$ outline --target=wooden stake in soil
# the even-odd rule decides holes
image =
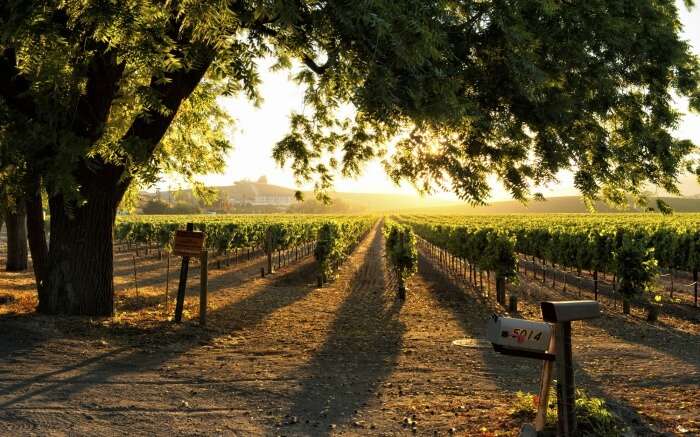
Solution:
[[[598,298],[598,272],[596,269],[593,273],[594,291],[594,298],[597,302]]]
[[[170,253],[168,253],[166,263],[166,277],[165,298],[165,309],[166,315],[169,311],[169,282],[170,260]]]
[[[496,277],[496,295],[498,303],[504,306],[506,305],[505,299],[506,293],[506,278],[497,274]]]
[[[670,278],[671,283],[670,286],[670,298],[673,299],[674,291],[674,279],[675,269],[671,269]]]
[[[540,433],[544,430],[546,419],[546,413],[548,406],[550,387],[551,385],[554,361],[550,360],[544,360],[543,363],[538,401],[537,415],[535,421],[535,430]],[[555,338],[553,335],[550,339],[550,344],[548,349],[549,353],[555,354]]]

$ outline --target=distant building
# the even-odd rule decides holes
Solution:
[[[257,182],[243,180],[235,182],[232,186],[211,187],[218,192],[218,199],[210,207],[199,205],[206,210],[227,211],[243,207],[260,207],[264,211],[280,211],[285,210],[296,201],[295,196],[295,190],[279,186],[271,185],[266,183],[266,178],[262,178]],[[178,201],[195,204],[201,204],[193,195],[192,190],[182,190],[175,192],[140,193],[142,203],[151,200],[161,200],[168,204]]]
[[[220,199],[234,205],[259,205],[290,206],[295,200],[294,191],[288,188],[272,185],[266,183],[245,181],[238,181],[233,186],[223,187],[217,187]]]

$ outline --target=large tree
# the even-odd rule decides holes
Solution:
[[[315,180],[320,194],[331,186],[334,174],[354,175],[361,171],[361,164],[395,146],[385,162],[391,178],[409,180],[423,190],[446,185],[467,201],[482,202],[489,193],[488,175],[496,175],[517,199],[527,199],[531,185],[552,181],[559,170],[572,169],[583,195],[619,201],[626,194],[638,195],[646,182],[676,192],[676,179],[693,144],[673,138],[671,132],[681,115],[672,108],[672,94],[688,97],[692,108],[700,108],[698,61],[681,38],[678,14],[674,1],[640,0],[551,1],[467,1],[381,0],[369,2],[333,1],[191,1],[7,0],[0,8],[0,115],[0,143],[49,194],[51,240],[44,276],[39,284],[41,312],[104,315],[112,314],[112,228],[118,206],[128,188],[153,182],[161,171],[176,171],[190,176],[206,168],[205,156],[218,165],[228,145],[223,139],[222,118],[215,96],[242,92],[258,100],[257,59],[273,58],[306,87],[305,112],[293,115],[291,133],[276,145],[274,156],[280,163],[289,162],[300,181]]]

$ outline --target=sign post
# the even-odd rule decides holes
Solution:
[[[201,251],[200,260],[201,267],[200,268],[200,305],[199,320],[200,326],[205,326],[206,322],[208,283],[208,252],[205,250]]]
[[[183,311],[190,257],[192,256],[201,257],[204,238],[204,232],[193,232],[193,223],[188,223],[185,231],[176,231],[173,254],[177,256],[182,256],[182,262],[179,281],[174,320],[177,324],[182,321],[182,315]],[[206,276],[206,268],[202,270]]]

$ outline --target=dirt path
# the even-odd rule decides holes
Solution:
[[[324,391],[314,397],[316,380],[323,381],[337,355],[353,345],[354,339],[344,338],[345,333],[357,332],[356,319],[343,315],[343,311],[376,310],[378,303],[364,301],[365,292],[382,297],[383,282],[381,258],[376,258],[381,248],[381,234],[375,231],[355,252],[330,287],[315,289],[316,265],[309,259],[263,279],[255,276],[239,281],[217,278],[209,282],[212,287],[209,327],[206,331],[193,326],[172,327],[168,322],[153,323],[144,328],[120,325],[118,321],[88,324],[83,320],[45,318],[33,315],[5,317],[0,323],[0,433],[70,434],[179,434],[274,435],[276,426],[283,426],[285,415],[315,407],[316,399],[323,403]],[[330,422],[342,419],[346,409],[324,415]],[[350,353],[343,364],[350,366],[359,355]],[[383,342],[384,334],[377,328],[374,337]],[[260,271],[253,264],[248,273]],[[229,274],[244,277],[245,271]]]
[[[0,435],[284,435],[315,436],[338,435],[489,435],[499,429],[512,436],[520,424],[509,415],[515,391],[534,391],[539,375],[539,362],[496,355],[483,340],[485,321],[498,307],[450,281],[422,256],[419,273],[410,280],[407,302],[398,301],[384,263],[384,240],[376,227],[341,268],[336,279],[323,288],[316,288],[314,261],[308,258],[261,279],[256,259],[240,268],[213,273],[209,327],[203,330],[192,323],[175,326],[163,317],[156,301],[141,307],[126,300],[121,303],[127,310],[114,320],[56,319],[26,314],[0,316]],[[641,379],[628,379],[635,372],[646,372],[661,345],[640,347],[626,339],[601,341],[611,332],[602,326],[585,331],[574,327],[577,335],[595,335],[595,349],[576,349],[586,374],[581,382],[588,388],[604,382],[607,397],[638,407],[616,390],[631,384],[642,392]],[[162,296],[162,268],[144,265],[143,274],[152,284],[154,296]],[[627,362],[601,361],[600,354],[610,347],[627,348]],[[680,352],[666,365],[683,366],[684,377],[693,365]],[[671,397],[673,390],[649,386],[649,394]],[[453,340],[471,338],[473,347],[454,347]],[[196,317],[196,298],[189,297],[189,317]],[[122,294],[130,297],[127,275],[120,284]],[[668,386],[693,388],[692,381],[685,385],[668,378]],[[137,323],[128,318],[136,314],[153,316]],[[528,302],[523,313],[534,311]]]

